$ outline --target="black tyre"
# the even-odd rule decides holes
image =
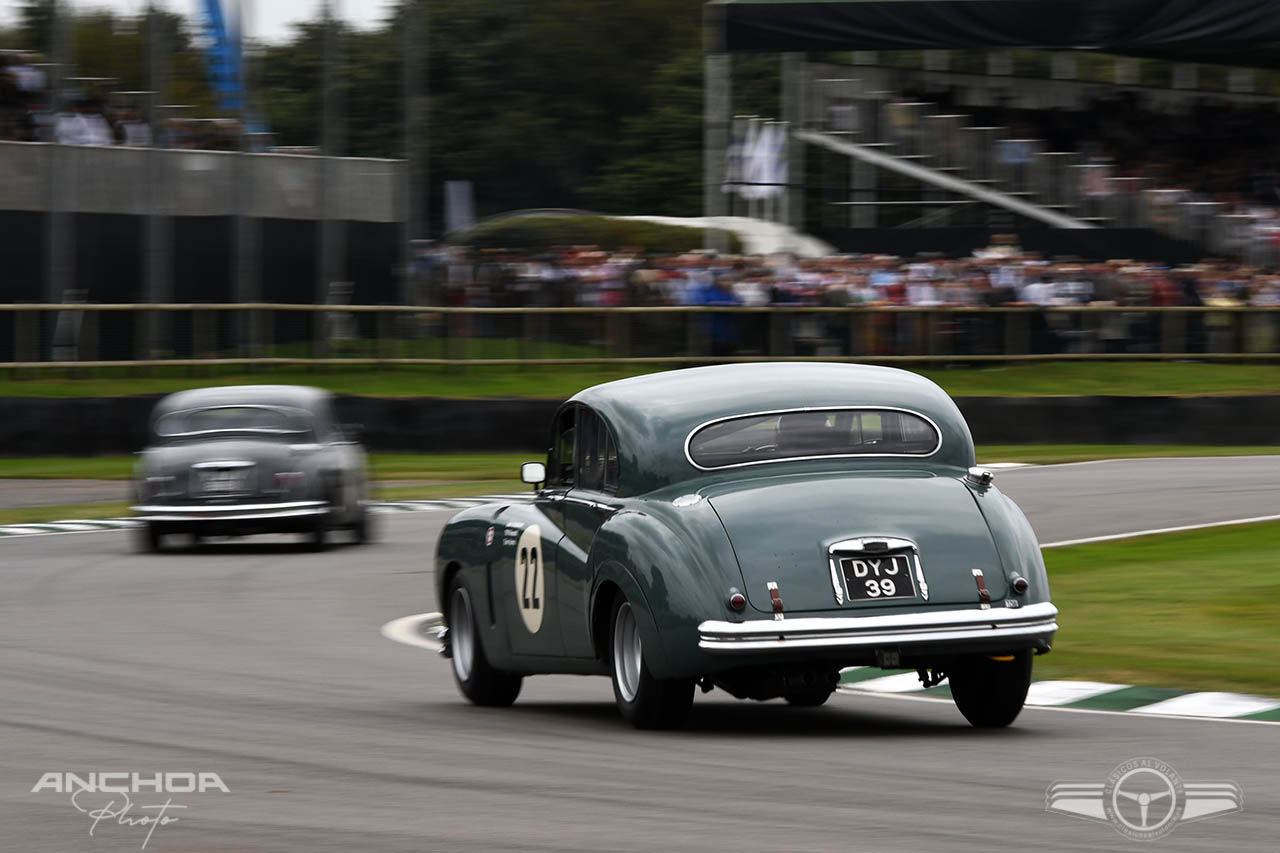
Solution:
[[[661,729],[678,728],[684,724],[691,710],[695,684],[693,679],[658,679],[653,676],[645,660],[642,643],[633,607],[625,598],[619,596],[609,625],[611,672],[615,699],[621,715],[639,729]]]
[[[164,551],[166,546],[165,533],[159,525],[153,522],[141,522],[139,526],[135,528],[134,537],[135,545],[138,550],[145,553],[158,553]]]
[[[304,541],[307,548],[313,551],[325,551],[329,543],[330,522],[329,513],[325,512],[314,516],[310,528],[304,535]]]
[[[481,640],[479,623],[472,602],[471,592],[460,577],[455,576],[450,585],[448,595],[448,621],[453,673],[460,692],[477,706],[509,707],[521,692],[522,676],[497,670],[487,661]]]
[[[376,530],[374,518],[367,505],[362,504],[359,509],[357,520],[352,526],[352,537],[354,542],[358,544],[366,544],[374,541]]]
[[[807,687],[805,688],[792,690],[784,694],[783,698],[791,705],[797,707],[817,707],[823,705],[831,696],[834,692],[834,687]]]
[[[1014,721],[1023,707],[1031,681],[1032,653],[1028,649],[1007,655],[976,655],[957,661],[948,672],[950,687],[957,708],[973,726],[983,728],[997,728],[1007,726]]]

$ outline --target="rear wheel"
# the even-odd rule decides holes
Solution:
[[[135,529],[135,543],[138,550],[149,553],[157,553],[166,549],[165,534],[157,523],[144,521]]]
[[[1032,654],[1029,649],[1006,655],[975,655],[956,661],[948,672],[950,687],[957,708],[973,726],[983,728],[1005,727],[1014,721],[1023,707],[1031,681]]]
[[[692,679],[657,679],[651,673],[645,660],[643,646],[633,605],[620,596],[615,607],[611,623],[611,672],[616,703],[622,716],[639,729],[678,728],[685,722],[691,709],[695,684]]]
[[[487,660],[479,634],[479,627],[469,590],[460,577],[455,576],[449,587],[448,602],[448,621],[453,675],[461,693],[476,705],[503,707],[511,705],[519,694],[522,684],[522,676],[503,672],[494,668]]]
[[[304,534],[306,547],[314,551],[322,551],[327,548],[329,535],[329,522],[327,513],[316,514],[309,530]]]

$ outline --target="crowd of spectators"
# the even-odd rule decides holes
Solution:
[[[74,80],[57,98],[52,94],[42,60],[38,54],[14,51],[0,54],[0,140],[62,143],[78,145],[150,147],[158,141],[138,101],[112,97],[98,80]],[[159,122],[162,147],[210,150],[237,150],[241,140],[240,123],[234,119],[189,117],[172,115]]]
[[[1058,258],[1051,260],[1011,247],[996,247],[957,259],[927,253],[909,259],[882,255],[838,255],[815,259],[798,259],[790,255],[732,256],[695,252],[657,257],[630,250],[607,252],[594,247],[567,247],[535,255],[496,250],[467,253],[455,248],[431,254],[425,265],[437,270],[438,300],[449,304],[483,306],[573,306],[594,307],[680,305],[766,306],[770,305],[960,307],[1106,305],[1175,306],[1280,304],[1280,274],[1214,260],[1176,268],[1131,260],[1092,262]]]
[[[471,254],[455,248],[421,254],[422,302],[481,307],[580,307],[657,306],[879,308],[935,308],[938,326],[952,351],[1001,350],[1007,314],[945,310],[1021,306],[1038,310],[1022,314],[1033,351],[1153,351],[1163,347],[1161,318],[1143,308],[1170,306],[1215,307],[1280,306],[1280,274],[1216,260],[1177,268],[1130,260],[1094,262],[1043,258],[1006,243],[965,257],[850,255],[801,260],[785,254],[769,256],[719,256],[702,252],[652,257],[635,251],[606,252],[594,247],[568,247],[536,255],[489,250]],[[1280,312],[1267,312],[1257,331],[1245,334],[1234,312],[1196,314],[1179,332],[1178,351],[1276,350]],[[797,315],[790,321],[800,354],[852,354],[858,343],[850,339],[850,321],[831,314]],[[709,316],[705,330],[718,354],[736,354],[750,348],[764,352],[764,315],[726,315]],[[888,335],[882,335],[881,351],[912,354],[928,344],[918,338],[921,327],[911,314],[882,312]],[[1096,320],[1053,309],[1074,306],[1122,306],[1134,311],[1103,314]]]

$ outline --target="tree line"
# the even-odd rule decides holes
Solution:
[[[433,224],[439,225],[440,189],[445,180],[472,180],[478,215],[529,207],[577,207],[617,213],[698,215],[702,204],[702,0],[400,0],[380,25],[364,30],[337,24],[335,103],[341,106],[341,154],[364,157],[405,156],[403,50],[414,50],[424,128],[413,140],[428,173]],[[193,115],[217,116],[194,23],[168,13],[128,17],[104,10],[75,10],[61,2],[66,34],[75,76],[115,78],[118,89],[142,90],[148,87],[147,48],[152,20],[165,27],[170,102],[194,105]],[[247,46],[251,108],[265,119],[279,146],[320,146],[326,25],[317,20],[298,24],[283,42]],[[49,51],[52,28],[51,0],[23,0],[15,27],[0,32],[0,47]],[[766,114],[776,114],[776,57],[735,63],[742,84]],[[425,12],[425,26],[411,27],[407,14]],[[406,46],[406,32],[427,35]]]

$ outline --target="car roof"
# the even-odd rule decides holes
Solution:
[[[155,410],[156,414],[187,409],[226,405],[251,405],[292,407],[311,411],[332,395],[325,390],[308,386],[280,385],[238,385],[200,388],[187,390],[168,395],[158,403]]]
[[[811,362],[773,362],[720,365],[667,371],[610,382],[588,388],[571,398],[600,412],[613,430],[623,462],[619,483],[626,493],[640,493],[701,475],[685,456],[685,440],[694,429],[707,422],[738,415],[808,408],[841,407],[879,407],[904,409],[922,414],[934,422],[942,434],[942,446],[927,460],[900,460],[920,464],[966,468],[974,464],[973,441],[965,420],[950,397],[936,383],[910,371],[870,365]],[[885,466],[885,458],[860,460],[841,459],[840,465],[871,463]]]

